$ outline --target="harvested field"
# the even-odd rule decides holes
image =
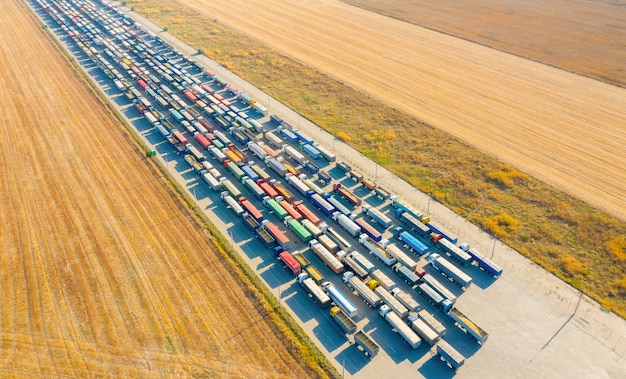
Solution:
[[[393,19],[331,0],[307,2],[279,0],[263,1],[233,1],[183,0],[200,14],[239,30],[280,51],[422,120],[509,164],[624,220],[626,216],[626,172],[623,168],[623,159],[626,154],[626,136],[623,129],[626,104],[626,90]]]
[[[116,119],[102,105],[19,0],[0,1],[0,103],[1,113],[0,168],[0,253],[2,301],[0,305],[1,322],[0,377],[158,377],[307,377],[319,374],[319,369],[304,367],[292,340],[279,332],[269,306],[217,248],[208,234],[182,205],[181,199],[130,139]]]
[[[342,0],[347,3],[448,34],[456,36],[520,56],[595,78],[622,87],[626,87],[626,41],[623,34],[626,29],[626,8],[623,2],[613,1],[563,0],[492,1],[470,0],[436,1],[416,0]]]

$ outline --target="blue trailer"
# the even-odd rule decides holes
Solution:
[[[335,304],[345,312],[349,317],[353,317],[356,313],[358,309],[336,286],[329,282],[323,282],[322,286],[326,291]]]
[[[177,122],[181,124],[184,119],[184,118],[181,113],[176,110],[172,109],[171,108],[170,113],[171,117]]]
[[[439,234],[444,238],[451,242],[452,244],[456,244],[458,241],[458,237],[445,228],[441,225],[431,221],[425,225],[430,229],[430,231],[433,233]]]
[[[270,121],[274,124],[279,126],[283,124],[284,121],[278,116],[276,115],[270,115]]]
[[[397,218],[402,222],[421,235],[426,236],[430,235],[431,231],[429,227],[424,224],[417,218],[415,216],[404,209],[396,209],[395,213]]]
[[[259,175],[249,166],[245,165],[241,167],[240,167],[245,174],[256,183],[260,178]]]
[[[306,144],[303,144],[302,146],[302,150],[312,158],[315,159],[319,159],[321,156],[321,154],[314,146]]]
[[[280,130],[280,134],[291,143],[297,143],[298,139],[296,135],[291,131],[287,129],[284,128]]]
[[[332,177],[324,170],[319,170],[317,174],[320,181],[321,181],[326,185],[327,185],[332,181]]]
[[[313,163],[308,161],[307,161],[303,164],[303,168],[311,174],[315,174],[320,172],[319,167]]]
[[[418,239],[412,235],[408,232],[403,230],[403,229],[398,227],[393,229],[393,233],[396,238],[400,241],[404,243],[409,249],[415,252],[421,256],[427,254],[429,251],[428,247]]]
[[[311,193],[308,197],[309,201],[315,206],[322,211],[325,215],[330,216],[336,211],[335,207],[332,205],[318,194],[316,193]]]
[[[314,142],[314,140],[305,134],[300,131],[296,131],[295,134],[298,139],[298,140],[307,145],[312,145]]]
[[[229,131],[229,132],[234,139],[241,144],[245,146],[250,140],[247,135],[240,130],[234,127],[231,127]]]
[[[480,268],[497,278],[501,276],[503,271],[502,267],[501,267],[489,258],[485,256],[481,253],[476,250],[471,249],[467,251],[469,255],[473,258]]]

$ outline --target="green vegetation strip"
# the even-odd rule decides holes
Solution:
[[[204,18],[182,4],[172,0],[129,0],[126,4],[190,45],[258,87],[418,188],[550,271],[598,301],[606,308],[626,318],[626,223],[605,214],[574,198],[488,156],[420,121],[390,107],[306,66],[284,56],[243,35],[212,20]]]
[[[152,163],[153,171],[159,172],[168,179],[172,193],[174,204],[181,204],[186,203],[187,207],[181,209],[200,223],[210,234],[220,254],[226,258],[225,262],[247,288],[247,295],[256,305],[257,310],[266,318],[271,318],[271,325],[279,335],[283,336],[282,341],[310,373],[313,377],[326,378],[339,378],[340,374],[303,329],[297,323],[255,273],[232,248],[230,243],[219,230],[206,216],[184,189],[169,173],[166,167],[157,160],[143,160],[148,164]],[[110,110],[124,128],[120,130],[132,141],[140,156],[145,157],[150,150],[134,127],[127,120],[118,109],[111,105],[106,95],[100,89],[91,77],[84,74],[82,69],[73,56],[69,55],[57,37],[43,24],[42,27],[80,77],[85,81],[96,97],[100,101]],[[39,24],[40,21],[30,7],[27,8]]]

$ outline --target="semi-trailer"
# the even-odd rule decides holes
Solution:
[[[404,281],[412,287],[412,288],[420,283],[420,278],[415,273],[415,272],[409,269],[401,263],[397,262],[392,266],[392,270]]]
[[[256,183],[259,179],[261,179],[259,175],[253,170],[251,166],[247,165],[241,166],[242,172],[243,170],[246,175],[246,176]]]
[[[300,152],[293,147],[286,144],[282,146],[282,148],[283,152],[288,156],[293,159],[299,164],[303,164],[306,159]]]
[[[269,197],[270,196],[264,196],[263,201],[264,205],[281,220],[282,220],[289,215],[287,211],[279,205],[279,204],[276,200]]]
[[[343,274],[343,282],[350,288],[358,293],[363,300],[369,307],[376,308],[382,303],[382,299],[364,283],[360,279],[355,276],[353,272],[348,271]]]
[[[281,252],[277,254],[277,256],[278,260],[282,262],[292,273],[293,275],[297,277],[302,271],[300,264],[299,264],[289,252],[285,251],[281,251]]]
[[[450,279],[464,289],[468,288],[472,282],[472,278],[460,269],[455,266],[450,262],[445,259],[438,254],[431,254],[428,258],[431,265],[445,276]]]
[[[276,240],[277,244],[284,248],[289,242],[289,240],[285,235],[276,225],[271,222],[265,219],[262,223],[262,227]]]
[[[250,230],[254,232],[260,225],[255,219],[244,210],[244,212],[242,215],[242,219],[244,223]]]
[[[264,138],[271,144],[276,147],[280,147],[284,144],[283,140],[279,137],[273,132],[272,131],[268,131],[264,133]]]
[[[371,359],[377,354],[380,348],[370,337],[362,331],[358,331],[354,336],[354,340],[356,345],[361,348],[366,355]]]
[[[204,135],[200,133],[196,133],[194,136],[194,137],[199,144],[205,149],[208,150],[212,145],[208,138]]]
[[[284,166],[277,160],[275,158],[267,157],[265,160],[265,164],[282,177],[284,177],[288,172],[287,168]]]
[[[271,180],[270,183],[274,189],[275,189],[279,196],[280,196],[286,201],[290,203],[294,202],[294,197],[292,193],[280,182],[275,180]]]
[[[255,155],[262,160],[266,158],[268,154],[262,149],[260,145],[254,142],[248,142],[247,146],[249,150],[250,151]]]
[[[330,314],[333,319],[345,333],[352,334],[356,332],[357,328],[356,324],[339,306],[335,306],[330,309]]]
[[[338,195],[342,197],[352,204],[354,206],[360,206],[362,203],[361,199],[346,188],[340,183],[335,183],[333,186],[333,191],[335,191]]]
[[[444,340],[440,340],[436,346],[436,350],[437,354],[442,361],[452,369],[457,370],[464,364],[465,360],[464,356],[460,353]]]
[[[296,254],[292,254],[294,258],[300,265],[302,269],[304,269],[309,266],[310,266],[311,263],[310,262],[302,253],[294,253]]]
[[[335,254],[340,250],[339,245],[328,236],[324,234],[323,234],[318,237],[317,238],[320,243],[332,253]]]
[[[359,218],[354,221],[354,223],[360,227],[361,231],[371,238],[372,240],[376,242],[380,242],[382,238],[382,234],[375,228],[364,219],[363,218]]]
[[[294,133],[302,145],[303,144],[308,145],[312,145],[314,142],[314,140],[310,137],[301,131],[300,130],[296,130]]]
[[[388,291],[390,291],[396,288],[396,283],[390,278],[384,272],[379,269],[376,269],[370,272],[370,276],[378,282],[378,284],[384,288]]]
[[[323,158],[329,162],[334,162],[336,159],[336,155],[325,148],[319,145],[315,145],[316,148],[320,153]]]
[[[225,154],[218,148],[215,146],[211,146],[209,149],[210,152],[218,162],[223,163],[227,159]]]
[[[320,171],[319,167],[315,164],[309,161],[307,161],[303,164],[303,168],[308,172],[311,174],[316,174]]]
[[[301,181],[311,190],[315,193],[321,195],[325,192],[323,190],[310,179],[305,179]]]
[[[377,186],[374,190],[375,196],[383,200],[385,200],[389,198],[390,197],[390,193],[386,190],[379,186]]]
[[[459,310],[456,308],[452,308],[447,314],[456,324],[459,328],[467,333],[475,339],[478,343],[482,345],[487,341],[489,334],[481,328],[473,321]]]
[[[339,251],[336,255],[342,262],[348,268],[358,277],[361,279],[365,279],[368,275],[368,272],[355,261],[349,254],[344,251]]]
[[[444,312],[446,312],[454,305],[450,300],[446,299],[433,289],[429,284],[425,283],[421,283],[421,284],[417,286],[417,292],[422,295],[425,299],[438,308]]]
[[[425,323],[415,315],[408,316],[407,322],[412,329],[427,343],[432,346],[437,343],[440,337],[438,334]]]
[[[169,130],[162,125],[161,123],[157,123],[155,126],[155,127],[160,134],[165,138],[168,138],[171,134],[170,130]]]
[[[261,179],[257,181],[257,183],[262,190],[271,198],[275,198],[278,196],[278,192],[266,181],[263,179]]]
[[[313,238],[316,238],[322,235],[322,233],[321,229],[317,227],[314,223],[305,218],[300,221],[303,226],[312,234]]]
[[[362,254],[356,251],[352,251],[349,255],[352,259],[364,269],[368,274],[375,270],[376,266],[366,257]]]
[[[245,174],[234,161],[228,159],[224,162],[224,167],[238,180],[236,181],[241,181]],[[226,149],[226,153],[230,153],[233,151],[227,150]]]
[[[411,294],[405,292],[398,288],[391,291],[392,295],[404,306],[411,312],[417,312],[421,310],[421,305],[415,300]]]
[[[242,207],[248,213],[259,223],[263,221],[263,216],[261,212],[248,200],[243,197],[239,197],[239,202]]]
[[[172,133],[172,135],[181,145],[185,146],[189,144],[189,142],[187,139],[180,131],[176,130]]]
[[[220,182],[223,177],[223,176],[220,171],[219,171],[215,168],[213,168],[207,171],[215,178]]]
[[[282,199],[283,198],[279,196],[275,198],[277,202],[278,201],[280,206],[287,212],[292,219],[299,221],[303,219],[303,217],[291,204],[286,201]]]
[[[246,176],[244,176],[242,181],[244,185],[248,188],[257,199],[263,199],[266,195],[266,193],[250,178]]]
[[[470,249],[466,252],[472,257],[479,267],[496,278],[500,277],[502,275],[503,269],[497,264],[495,262],[478,251],[474,249]]]
[[[257,102],[252,107],[253,110],[263,116],[267,116],[268,112],[268,109],[262,105]]]
[[[286,161],[281,157],[278,157],[277,160],[278,161],[284,166],[288,173],[293,174],[291,175],[299,176],[300,174],[296,168]],[[285,176],[287,175],[286,173]]]
[[[377,187],[377,185],[373,180],[369,179],[363,179],[360,183],[367,189],[370,191],[375,190]]]
[[[309,265],[309,266],[305,268],[305,270],[309,276],[311,278],[318,284],[322,284],[325,280],[324,276],[312,265]]]
[[[322,245],[316,240],[312,240],[308,243],[311,249],[325,264],[327,266],[336,274],[343,272],[345,268],[342,262],[334,255],[330,252]]]
[[[384,287],[379,286],[374,289],[375,293],[381,298],[383,302],[393,310],[401,319],[405,319],[409,315],[409,310],[401,303],[388,291]]]
[[[423,236],[427,236],[431,234],[430,228],[423,223],[415,216],[404,209],[396,209],[395,213],[397,218],[407,226],[411,229],[415,230],[419,234]]]
[[[396,313],[392,311],[390,307],[386,305],[382,305],[379,309],[379,313],[393,328],[403,339],[411,348],[416,349],[421,345],[421,339]]]
[[[385,249],[387,253],[396,259],[396,261],[401,263],[407,267],[413,272],[417,267],[417,262],[409,256],[397,246],[393,243],[385,244]]]
[[[279,132],[285,139],[292,143],[297,143],[298,139],[294,132],[286,128],[281,128]]]
[[[217,191],[221,188],[219,182],[214,176],[207,172],[203,173],[203,178],[208,185],[212,190]]]
[[[332,239],[339,247],[340,250],[344,250],[346,251],[351,247],[350,243],[333,228],[326,225],[322,225],[323,228],[322,228],[326,235]]]
[[[348,173],[348,177],[357,183],[361,183],[364,179],[363,175],[360,173],[354,170],[352,170]]]
[[[446,228],[441,225],[441,224],[433,222],[431,219],[426,225],[430,230],[433,233],[441,235],[444,238],[454,244],[458,243],[458,237]]]
[[[431,237],[432,242],[435,243],[438,248],[452,259],[464,266],[466,266],[472,263],[472,257],[466,252],[461,249],[453,243],[437,234],[433,234]]]
[[[256,234],[260,241],[268,248],[270,248],[276,246],[276,241],[264,228],[260,227],[258,227],[255,231]]]
[[[304,144],[300,146],[304,152],[313,159],[319,159],[321,156],[321,154],[317,148],[311,145],[307,144]]]
[[[358,236],[361,232],[361,228],[355,222],[345,215],[339,212],[332,213],[332,218],[346,231],[352,236],[354,237]]]
[[[444,325],[439,321],[429,312],[425,310],[420,310],[417,314],[418,317],[432,329],[441,337],[445,335],[447,331]]]
[[[242,132],[242,131],[235,127],[230,127],[229,132],[235,141],[245,146],[250,140],[247,135]]]
[[[425,273],[420,279],[423,283],[427,283],[431,287],[445,299],[448,299],[450,302],[455,303],[458,297],[449,290],[440,282],[431,275]]]
[[[385,250],[378,245],[366,234],[361,234],[358,241],[387,266],[390,266],[396,263],[396,259],[385,251]]]
[[[317,174],[318,175],[318,179],[325,185],[328,185],[332,180],[332,178],[329,173],[324,170],[319,170]]]
[[[323,197],[316,193],[310,193],[307,198],[315,207],[322,211],[325,215],[329,216],[333,215],[333,212],[335,212],[336,208],[326,201]]]
[[[368,205],[364,205],[362,208],[363,212],[375,221],[386,229],[392,225],[392,220],[387,216],[377,209]]]
[[[242,196],[241,192],[230,180],[226,179],[223,178],[220,182],[222,189],[223,189],[228,192],[229,195],[236,200],[237,200]]]
[[[350,216],[352,212],[349,208],[342,204],[340,200],[334,197],[330,197],[326,199],[331,205],[332,205],[340,212],[345,215],[349,217]]]
[[[250,118],[250,119],[247,120],[248,122],[254,129],[257,133],[262,133],[264,130],[264,128],[262,124],[255,120]]]
[[[312,237],[311,233],[305,228],[304,228],[300,222],[288,216],[284,221],[285,225],[296,234],[296,235],[302,242],[307,243],[311,241]]]
[[[404,203],[399,200],[397,196],[390,196],[389,200],[393,207],[397,209],[401,209],[415,217],[418,220],[422,218],[422,214],[419,212],[415,211]]]
[[[261,167],[255,164],[250,166],[251,167],[253,171],[255,171],[261,180],[268,181],[271,179],[270,175]]]
[[[421,256],[426,254],[429,252],[429,248],[417,238],[408,232],[403,230],[403,229],[398,227],[393,229],[394,236],[412,251],[416,253]]]
[[[309,221],[316,226],[321,224],[321,221],[317,215],[310,210],[301,202],[295,202],[294,204],[294,208],[300,213]]]
[[[293,175],[287,173],[286,178],[289,184],[293,187],[299,192],[306,197],[311,191],[311,190],[308,186],[303,183],[301,179]]]
[[[299,284],[305,289],[308,294],[314,301],[317,304],[322,308],[326,308],[330,306],[331,302],[330,298],[313,279],[310,278],[307,273],[303,272],[304,273],[299,274],[297,278]]]
[[[324,282],[321,286],[328,294],[335,304],[345,312],[347,316],[352,317],[357,313],[358,309],[336,286],[329,282]]]
[[[231,196],[229,194],[227,191],[225,191],[221,193],[221,197],[224,202],[228,205],[235,214],[239,216],[243,214],[244,212],[243,208],[239,205],[237,201]]]

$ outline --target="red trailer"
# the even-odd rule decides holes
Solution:
[[[238,199],[240,204],[244,209],[244,210],[250,214],[255,220],[256,221],[260,223],[263,219],[263,216],[261,212],[249,201],[243,197],[242,197]]]
[[[192,92],[189,90],[185,90],[184,89],[183,94],[192,104],[194,104],[198,101],[198,97]]]
[[[142,79],[137,79],[137,82],[141,89],[145,91],[148,86],[149,86],[147,82],[146,82]]]
[[[289,252],[284,251],[279,254],[278,258],[291,270],[295,277],[296,276],[298,275],[302,272],[300,264],[293,257]]]
[[[285,200],[283,200],[279,203],[294,220],[300,221],[303,217],[292,205]]]
[[[227,99],[223,99],[222,101],[221,99],[221,103],[225,106],[228,107],[232,106],[231,105],[230,101],[226,100]]]
[[[220,102],[222,102],[223,99],[224,101],[224,97],[220,94],[214,94],[213,97]]]
[[[215,78],[216,76],[216,74],[209,70],[205,70],[204,73],[207,77],[211,78]]]
[[[268,156],[275,157],[279,154],[273,149],[267,145],[266,146],[265,144],[261,146],[262,149]]]
[[[215,91],[216,90],[206,84],[202,84],[201,87],[207,94],[213,94]]]
[[[175,139],[184,146],[185,145],[186,145],[189,143],[185,136],[179,131],[175,130],[172,134]]]
[[[274,198],[278,196],[278,192],[268,183],[261,179],[257,181],[257,183],[260,187],[269,197]]]
[[[140,75],[141,74],[141,70],[138,70],[140,69],[135,66],[133,64],[130,68],[132,72],[136,75]]]
[[[204,118],[199,118],[198,120],[201,125],[207,129],[207,131],[212,132],[215,130],[215,126]]]
[[[273,236],[279,245],[284,247],[289,241],[289,240],[282,231],[280,231],[276,225],[271,222],[266,222],[263,226],[268,233]]]
[[[295,205],[296,210],[302,214],[305,218],[315,225],[319,225],[321,221],[317,216],[302,203],[301,202],[296,204]]]
[[[209,147],[212,146],[211,142],[203,135],[201,133],[197,133],[195,136],[196,141],[204,148],[208,150]]]

